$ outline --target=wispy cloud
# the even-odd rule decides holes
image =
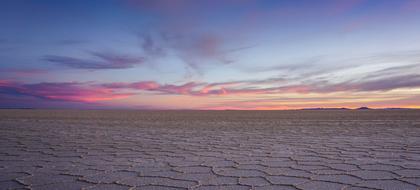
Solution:
[[[48,71],[44,69],[25,69],[7,68],[0,68],[0,74],[2,74],[4,76],[18,77],[27,77],[31,76],[42,75],[48,73]]]
[[[70,39],[66,39],[64,40],[60,40],[55,43],[58,45],[76,45],[85,44],[89,42],[85,40]]]
[[[352,78],[356,80],[366,80],[379,79],[382,77],[386,77],[415,74],[418,68],[420,68],[420,52],[416,49],[411,51],[389,52],[376,53],[344,58],[330,58],[327,56],[316,56],[301,60],[302,61],[281,62],[270,66],[261,66],[243,67],[238,69],[246,73],[265,73],[274,72],[286,79],[290,81],[303,82],[311,81],[315,82],[321,78],[328,81],[337,82],[338,79],[343,80],[347,78]]]
[[[270,88],[265,89],[265,93],[279,93],[283,92],[298,93],[324,93],[347,92],[361,92],[384,91],[388,91],[396,89],[407,88],[420,88],[420,75],[403,75],[404,76],[381,77],[383,78],[373,80],[355,81],[349,81],[338,83],[333,83],[326,81],[318,81],[304,84],[292,85]]]
[[[138,38],[140,39],[140,45],[142,49],[146,56],[158,58],[165,56],[167,53],[163,44],[156,41],[155,37],[154,39],[150,34],[138,34]]]
[[[43,57],[43,60],[60,65],[72,68],[79,69],[95,70],[108,69],[122,69],[131,68],[138,65],[143,64],[145,60],[143,57],[136,57],[125,55],[119,55],[114,53],[102,52],[90,52],[90,55],[95,59],[84,59],[67,56],[53,55],[47,55]]]
[[[381,69],[373,73],[371,73],[362,78],[366,80],[369,79],[375,79],[380,78],[384,76],[390,77],[393,76],[398,76],[402,74],[403,73],[413,73],[413,71],[418,71],[416,70],[420,69],[420,61],[419,59],[419,63],[404,65],[388,67],[388,68]]]
[[[224,82],[220,83],[190,82],[181,85],[167,84],[162,84],[152,81],[129,83],[116,83],[104,84],[101,86],[113,89],[127,89],[147,91],[157,92],[167,94],[171,94],[197,96],[231,95],[246,94],[251,94],[255,95],[260,94],[273,94],[296,93],[301,94],[314,93],[318,93],[322,94],[326,93],[347,92],[360,92],[383,91],[405,88],[416,88],[420,87],[420,75],[402,75],[404,76],[383,77],[379,79],[372,80],[350,81],[336,83],[325,81],[319,81],[297,84],[287,84],[287,80],[283,85],[277,85],[273,86],[273,80],[257,80]],[[281,79],[276,80],[272,79],[278,83]],[[271,85],[269,87],[261,87],[261,86]]]
[[[335,91],[336,89],[340,89],[346,91],[353,91],[351,90],[360,91],[385,91],[402,88],[411,88],[420,87],[420,75],[414,74],[412,75],[395,76],[389,77],[382,77],[384,78],[369,81],[365,81],[352,83],[344,83],[330,86],[330,87],[325,88],[326,91]]]
[[[203,16],[204,13],[210,13],[222,9],[236,8],[239,6],[243,6],[254,5],[255,0],[220,0],[208,1],[186,0],[126,0],[122,2],[125,2],[129,7],[133,7],[142,11],[147,11],[151,13],[171,19],[175,20],[174,16],[181,17],[190,17],[190,19],[195,19],[191,17],[191,13],[196,13],[200,16]]]
[[[145,92],[150,95],[157,96],[155,98],[173,96],[189,96],[203,100],[211,97],[228,96],[228,99],[220,98],[225,102],[218,107],[228,109],[232,108],[251,109],[284,109],[287,107],[282,107],[270,105],[272,95],[277,95],[282,96],[290,94],[296,94],[303,99],[313,104],[306,105],[315,106],[330,105],[330,102],[337,102],[343,99],[343,104],[350,101],[344,99],[352,96],[335,96],[336,93],[346,93],[350,94],[367,93],[371,95],[378,94],[389,94],[388,91],[399,89],[413,89],[420,88],[420,75],[400,75],[367,80],[355,80],[337,83],[326,81],[313,81],[309,83],[290,84],[290,81],[283,81],[278,84],[281,79],[273,79],[221,82],[216,83],[200,82],[189,82],[181,84],[162,84],[155,81],[124,82],[114,83],[97,83],[93,82],[85,83],[74,82],[60,83],[40,83],[28,84],[5,80],[0,80],[0,96],[8,98],[12,100],[21,97],[26,97],[51,101],[90,103],[103,102],[127,98],[141,95]],[[243,97],[254,97],[253,104],[238,102],[239,95]],[[298,100],[289,99],[288,101],[281,101],[291,105],[303,106],[305,105],[297,105]],[[305,97],[309,93],[316,98]],[[392,97],[388,100],[396,101],[396,97]],[[321,96],[328,96],[327,99],[318,98]],[[215,104],[208,107],[216,108],[218,105]]]
[[[151,91],[163,93],[168,94],[177,94],[192,95],[193,89],[196,87],[200,86],[201,84],[193,82],[189,82],[184,84],[179,85],[171,84],[160,84],[154,81],[140,81],[142,82],[126,83],[113,83],[103,84],[100,86],[113,89],[127,89],[136,90]]]
[[[212,34],[200,34],[200,35],[188,37],[184,36],[183,38],[178,38],[170,42],[174,48],[178,51],[179,55],[183,58],[185,62],[193,68],[199,68],[200,64],[204,64],[208,61],[212,61],[224,64],[228,64],[234,61],[228,58],[227,53],[224,49],[223,51],[224,40],[219,36]]]
[[[238,52],[247,50],[256,46],[256,45],[239,46],[235,47],[228,46],[227,39],[218,34],[207,32],[208,33],[199,32],[189,29],[171,30],[170,28],[156,31],[154,36],[147,33],[136,34],[139,40],[142,51],[149,61],[166,57],[173,59],[181,60],[190,70],[200,73],[204,72],[202,67],[212,65],[223,65],[230,64],[236,61],[233,55]]]

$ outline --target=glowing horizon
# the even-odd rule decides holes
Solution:
[[[317,108],[356,108],[360,107],[383,108],[420,108],[420,11],[420,0],[383,1],[365,0],[278,1],[274,0],[110,0],[97,1],[8,0],[0,2],[0,62],[0,108],[66,108],[89,109],[198,109],[221,110],[229,109],[262,110]]]

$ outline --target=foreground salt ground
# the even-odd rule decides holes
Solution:
[[[342,111],[180,111],[113,111],[1,110],[0,117],[0,189],[144,189],[283,189],[287,190],[298,189],[420,189],[420,112],[413,110],[396,110],[380,111],[374,110]]]

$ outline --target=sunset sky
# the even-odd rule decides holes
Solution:
[[[376,108],[395,107],[420,108],[420,0],[191,0],[1,0],[0,5],[0,108],[60,108],[95,109],[292,109],[322,107],[343,107],[354,108],[364,106]]]

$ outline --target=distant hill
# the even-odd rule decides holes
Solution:
[[[304,109],[300,109],[303,110],[349,110],[349,108],[302,108]]]
[[[361,107],[353,109],[347,108],[346,108],[342,107],[344,108],[304,108],[299,110],[413,110],[410,108],[377,108]]]
[[[361,108],[357,108],[357,110],[368,110],[372,108],[367,107],[359,107]]]

